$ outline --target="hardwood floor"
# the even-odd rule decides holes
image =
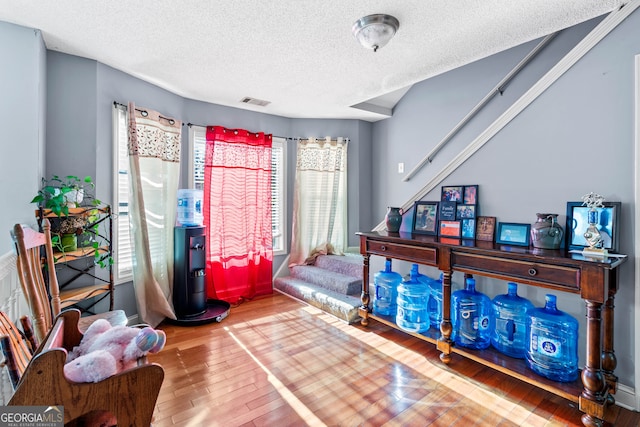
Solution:
[[[455,355],[449,366],[442,363],[434,346],[374,321],[366,328],[349,324],[278,293],[232,308],[229,316],[221,322],[189,327],[163,324],[159,327],[167,332],[167,345],[160,354],[150,355],[150,360],[161,364],[165,370],[165,378],[154,415],[153,427],[180,426],[444,426],[579,426],[582,413],[569,401]],[[616,406],[608,426],[640,426],[640,414]]]

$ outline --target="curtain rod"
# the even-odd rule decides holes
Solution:
[[[135,110],[140,112],[143,117],[147,117],[148,115],[148,111],[143,109],[135,108]],[[175,124],[175,120],[172,118],[165,117],[161,115],[158,117],[167,120],[171,125]],[[128,109],[128,106],[124,104],[114,101],[114,106],[117,106],[125,108],[123,109]]]
[[[276,135],[272,135],[272,137],[277,138],[290,140],[295,139],[290,137],[285,137]],[[189,127],[193,126],[197,126],[205,128],[207,127],[206,125],[202,125],[191,123],[190,123],[185,124]],[[185,125],[184,122],[183,125]]]
[[[276,138],[285,139],[291,141],[305,140],[309,140],[309,138],[302,138],[286,137],[275,135],[271,135]],[[136,111],[139,111],[143,117],[148,117],[148,111],[136,108]],[[127,105],[115,101],[112,103],[116,106],[122,107],[128,109]],[[167,117],[160,116],[158,117],[168,120],[172,126],[175,122],[175,120]],[[190,122],[185,125],[189,127],[193,126],[206,127],[208,126],[195,124]],[[330,142],[337,142],[337,139],[331,139]],[[316,138],[315,139],[323,140],[326,138]],[[344,138],[344,140],[349,141],[349,138]],[[184,126],[185,124],[183,121],[182,125]]]
[[[309,138],[289,137],[280,136],[276,135],[271,135],[275,138],[279,138],[284,139],[291,141],[308,140],[309,140]],[[190,127],[193,126],[197,126],[206,128],[208,126],[191,123],[187,123],[186,125]],[[332,139],[329,141],[333,142],[337,142],[337,139]],[[325,140],[325,138],[314,138],[320,140]],[[348,138],[342,138],[347,141],[350,139]]]

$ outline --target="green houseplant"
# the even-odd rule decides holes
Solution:
[[[90,175],[81,180],[78,176],[70,175],[62,178],[54,174],[49,180],[43,178],[41,188],[36,196],[32,199],[31,203],[35,203],[46,209],[51,209],[52,212],[59,217],[68,215],[70,207],[79,207],[83,200],[91,200],[91,205],[98,206],[101,202],[97,198],[96,200],[91,191],[96,187]]]
[[[30,201],[41,208],[50,210],[57,218],[52,223],[52,243],[57,250],[62,253],[75,251],[78,246],[78,237],[82,236],[84,242],[80,245],[94,248],[95,263],[103,268],[114,263],[112,257],[101,252],[99,242],[94,239],[101,236],[98,227],[99,212],[98,207],[102,202],[93,195],[95,185],[90,175],[82,179],[74,175],[62,177],[54,175],[49,179],[42,178],[42,186],[35,197]],[[69,208],[96,206],[96,208],[86,209],[81,216],[69,215]]]

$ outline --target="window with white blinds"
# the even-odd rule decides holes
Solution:
[[[273,251],[274,255],[281,255],[286,253],[286,230],[285,226],[286,212],[286,184],[285,180],[286,164],[286,139],[274,137],[272,141],[272,177],[271,181],[272,197],[272,217]],[[206,128],[198,126],[190,126],[189,139],[190,151],[192,155],[190,158],[190,172],[189,176],[191,188],[204,189],[204,162],[206,142]]]
[[[285,161],[286,143],[286,139],[273,137],[272,142],[272,177],[271,181],[272,197],[272,242],[274,255],[281,255],[286,253],[285,239],[286,235],[285,221],[286,215],[286,184],[285,177],[286,165]]]
[[[113,130],[114,142],[114,185],[113,209],[114,216],[113,225],[114,229],[112,246],[114,257],[114,280],[116,284],[133,280],[132,263],[133,248],[130,239],[129,212],[129,167],[127,133],[128,118],[126,107],[115,105],[114,110]]]
[[[194,153],[193,154],[189,163],[189,188],[204,190],[204,165],[206,141],[206,128],[192,125],[189,129],[189,139],[190,153]]]

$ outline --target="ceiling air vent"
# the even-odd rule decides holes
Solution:
[[[255,105],[260,106],[265,106],[271,103],[268,101],[252,98],[250,97],[244,97],[241,101],[242,103]]]

